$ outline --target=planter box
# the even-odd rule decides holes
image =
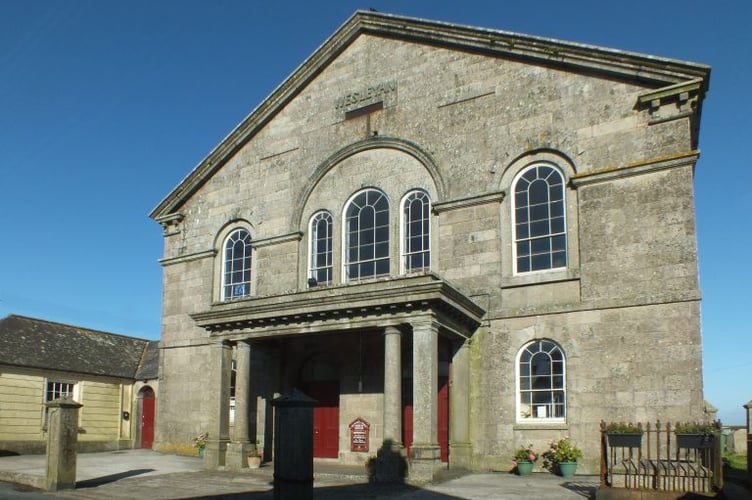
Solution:
[[[630,434],[623,433],[619,434],[607,434],[608,438],[608,443],[610,447],[624,447],[637,448],[641,446],[642,434]]]
[[[677,440],[677,448],[705,449],[712,447],[714,440],[714,434],[676,434]]]

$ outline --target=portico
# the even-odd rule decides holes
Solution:
[[[258,350],[273,358],[278,371],[270,380],[272,393],[283,392],[301,383],[306,371],[306,359],[311,359],[311,352],[329,353],[335,380],[344,393],[350,386],[363,407],[381,406],[369,419],[375,420],[370,446],[373,453],[386,442],[394,451],[405,454],[403,427],[403,384],[412,378],[412,442],[409,459],[411,479],[429,480],[442,462],[438,431],[440,365],[455,385],[449,395],[450,421],[449,450],[469,449],[467,404],[453,404],[453,400],[467,395],[468,356],[464,347],[480,324],[484,311],[450,284],[433,274],[323,288],[315,288],[294,294],[254,298],[214,304],[210,309],[192,316],[198,325],[206,329],[212,341],[211,388],[207,393],[215,412],[205,457],[206,465],[212,469],[224,464],[230,468],[242,467],[246,451],[256,445],[257,396],[265,391],[256,382],[268,377],[254,363],[253,351]],[[346,428],[350,417],[343,406],[337,434],[338,458],[348,461]],[[231,436],[229,420],[230,363],[233,356],[236,364],[235,420]],[[383,369],[381,381],[375,384],[367,377]],[[447,359],[440,359],[440,344],[447,346]],[[348,384],[358,371],[347,367],[358,365],[360,380]],[[359,339],[360,350],[352,347],[355,336]],[[358,363],[341,361],[358,357]],[[377,366],[381,356],[384,364]],[[329,351],[341,351],[337,356]],[[271,442],[266,435],[261,440]]]

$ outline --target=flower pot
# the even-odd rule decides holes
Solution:
[[[677,447],[680,448],[703,449],[712,447],[714,440],[714,434],[676,434],[677,440]]]
[[[634,433],[635,434],[621,433],[619,434],[608,434],[608,443],[610,447],[625,447],[636,448],[641,446],[642,434]]]
[[[572,477],[575,475],[577,463],[576,461],[572,462],[559,462],[558,464],[559,472],[561,476],[567,478]]]
[[[533,469],[534,463],[532,462],[522,462],[522,461],[517,463],[517,471],[518,475],[523,476],[525,476],[530,475]]]
[[[260,467],[261,461],[261,456],[259,455],[248,455],[247,459],[249,468],[253,469],[257,469]]]

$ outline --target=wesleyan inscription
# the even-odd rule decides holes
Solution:
[[[343,111],[348,111],[372,104],[378,102],[383,102],[387,106],[396,102],[397,88],[397,82],[394,80],[390,81],[377,83],[358,89],[353,90],[339,97],[335,101],[335,109]]]

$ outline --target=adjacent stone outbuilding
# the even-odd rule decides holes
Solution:
[[[532,443],[541,449],[552,439],[569,435],[586,451],[582,471],[597,471],[599,420],[702,419],[703,402],[693,182],[702,101],[708,86],[709,68],[703,65],[506,32],[369,12],[357,12],[241,123],[151,212],[165,234],[161,390],[156,448],[169,449],[208,431],[206,467],[222,467],[230,454],[254,447],[270,448],[273,429],[270,400],[295,387],[319,401],[314,412],[314,455],[347,463],[363,463],[385,444],[408,457],[410,477],[428,480],[440,466],[507,470],[515,447]],[[359,418],[369,422],[369,453],[351,447],[348,424]]]

